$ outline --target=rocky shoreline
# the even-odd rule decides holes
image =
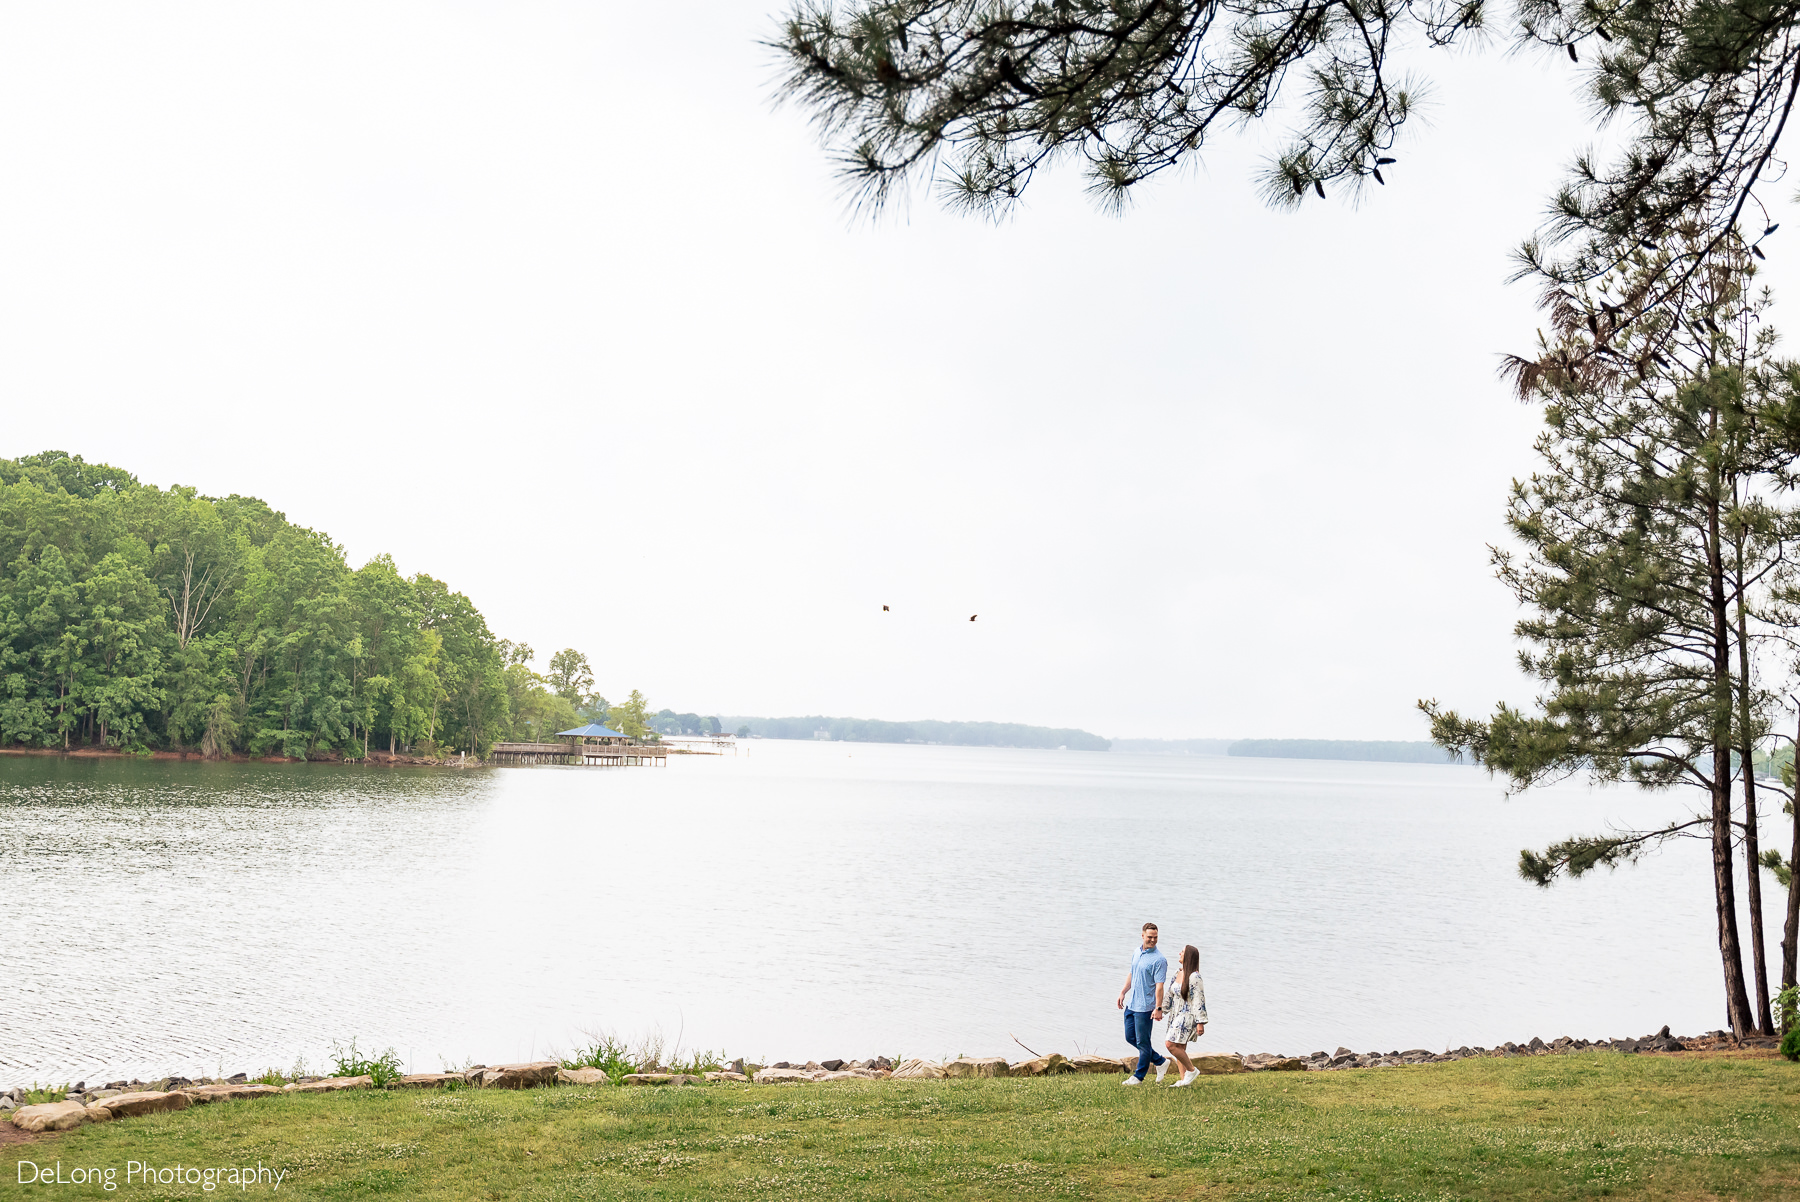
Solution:
[[[0,1093],[0,1112],[27,1133],[68,1130],[86,1123],[185,1109],[215,1102],[256,1099],[292,1093],[318,1093],[377,1087],[373,1077],[303,1077],[281,1084],[251,1081],[241,1072],[229,1078],[195,1080],[174,1075],[153,1081],[117,1080],[92,1090],[79,1081],[58,1101],[30,1103],[27,1090],[16,1086]],[[766,1084],[860,1080],[917,1080],[1028,1077],[1081,1073],[1116,1074],[1132,1071],[1136,1057],[1068,1056],[1059,1053],[1011,1062],[1002,1057],[964,1057],[949,1061],[870,1059],[755,1064],[739,1059],[715,1071],[687,1073],[655,1066],[616,1078],[620,1086],[673,1086],[728,1082]],[[1436,1054],[1426,1049],[1357,1053],[1342,1047],[1301,1057],[1270,1053],[1198,1055],[1191,1058],[1204,1075],[1281,1071],[1335,1071],[1430,1064],[1473,1058],[1504,1058],[1608,1051],[1622,1054],[1704,1052],[1776,1048],[1775,1039],[1733,1037],[1722,1030],[1695,1037],[1674,1037],[1667,1026],[1642,1038],[1588,1041],[1565,1036],[1547,1043],[1540,1038],[1491,1048],[1466,1046]],[[402,1075],[386,1083],[386,1088],[527,1088],[563,1085],[598,1086],[616,1083],[600,1068],[566,1069],[556,1060],[492,1066],[478,1065],[462,1071]]]

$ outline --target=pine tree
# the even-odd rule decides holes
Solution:
[[[1641,299],[1660,277],[1667,253],[1645,253],[1592,289],[1558,289],[1547,299],[1556,336],[1537,358],[1511,364],[1521,394],[1543,401],[1546,428],[1536,444],[1543,470],[1513,488],[1507,522],[1524,552],[1494,551],[1496,570],[1530,612],[1518,625],[1522,666],[1547,686],[1536,715],[1502,704],[1491,719],[1473,722],[1423,701],[1439,743],[1506,775],[1517,790],[1579,771],[1656,790],[1693,785],[1708,799],[1704,810],[1661,827],[1577,837],[1520,856],[1520,873],[1539,884],[1628,861],[1670,837],[1700,831],[1709,839],[1728,1021],[1740,1034],[1768,1026],[1767,1002],[1753,1008],[1744,976],[1733,871],[1736,835],[1754,829],[1755,786],[1749,775],[1755,743],[1767,733],[1772,697],[1753,675],[1790,622],[1779,596],[1793,581],[1789,556],[1800,539],[1800,517],[1779,504],[1800,425],[1800,369],[1773,359],[1774,333],[1759,321],[1769,297],[1750,292],[1754,263],[1740,242],[1709,258],[1676,309],[1641,310]],[[1745,782],[1746,822],[1733,822],[1733,785],[1741,772]],[[1677,254],[1694,252],[1706,232],[1689,226]],[[1757,945],[1759,992],[1768,992]]]

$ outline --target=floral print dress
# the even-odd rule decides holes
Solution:
[[[1164,1000],[1167,1023],[1167,1042],[1185,1045],[1197,1037],[1197,1029],[1208,1021],[1203,982],[1198,972],[1189,977],[1189,997],[1183,998],[1180,991],[1180,975],[1178,971],[1170,974]]]

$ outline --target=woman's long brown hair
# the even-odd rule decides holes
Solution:
[[[1190,944],[1184,947],[1181,958],[1181,968],[1180,993],[1184,1000],[1190,997],[1190,980],[1192,975],[1198,971],[1198,952],[1196,947]]]

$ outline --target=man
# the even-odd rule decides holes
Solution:
[[[1156,924],[1146,922],[1141,929],[1142,945],[1135,955],[1126,981],[1116,1003],[1124,1012],[1125,1038],[1139,1053],[1135,1072],[1121,1083],[1129,1086],[1142,1082],[1151,1064],[1156,1065],[1156,1080],[1160,1083],[1168,1068],[1166,1059],[1155,1050],[1152,1037],[1154,1023],[1162,1019],[1164,992],[1168,969],[1167,959],[1157,948],[1159,933]]]

